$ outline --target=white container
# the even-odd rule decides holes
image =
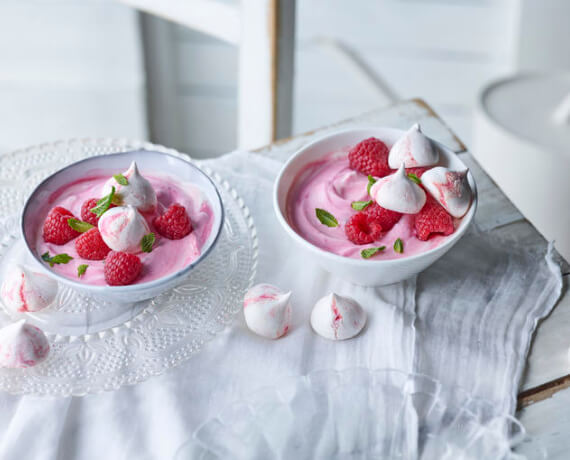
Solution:
[[[570,105],[566,99],[570,91],[570,75],[535,76],[516,76],[499,80],[488,85],[480,94],[474,117],[474,145],[473,154],[481,165],[514,204],[535,227],[549,240],[555,240],[556,249],[570,261],[570,126],[566,115],[570,115]]]
[[[385,260],[362,260],[345,257],[326,251],[310,243],[297,233],[289,224],[286,217],[286,203],[289,190],[295,178],[306,165],[333,151],[349,145],[354,145],[363,140],[372,136],[380,139],[390,147],[406,131],[390,128],[362,128],[342,131],[326,136],[307,145],[295,153],[284,166],[277,178],[274,189],[274,210],[279,221],[285,230],[304,252],[314,259],[326,270],[356,284],[368,286],[380,286],[402,281],[424,270],[447,252],[465,233],[473,218],[477,205],[477,190],[472,174],[468,173],[468,179],[473,192],[472,205],[453,234],[449,235],[442,244],[426,252],[401,259]],[[440,154],[440,160],[438,164],[456,170],[467,169],[462,161],[449,149],[439,143],[434,143]]]

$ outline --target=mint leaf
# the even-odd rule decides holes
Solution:
[[[370,196],[370,190],[373,184],[374,185],[376,183],[376,179],[373,176],[369,175],[368,176],[367,192]]]
[[[351,207],[356,210],[359,211],[363,210],[364,209],[368,206],[373,203],[373,200],[369,200],[367,201],[355,201],[351,203]]]
[[[361,251],[361,257],[365,259],[367,259],[384,250],[386,246],[380,246],[382,247],[377,247],[365,249]]]
[[[49,263],[50,267],[52,267],[56,264],[66,264],[71,260],[74,258],[65,253],[55,255],[55,256],[51,257],[48,251],[41,256],[44,261],[48,263]]]
[[[98,201],[95,207],[89,211],[93,213],[98,217],[99,217],[108,210],[113,200],[115,193],[115,188],[113,185],[109,194],[99,200]]]
[[[116,182],[119,184],[124,186],[128,185],[128,179],[122,174],[117,174],[112,177],[116,180]]]
[[[398,237],[394,244],[394,251],[398,253],[403,253],[404,251],[404,246],[402,240],[399,238]]]
[[[74,218],[69,218],[67,221],[68,225],[73,229],[81,233],[87,232],[89,230],[94,227],[94,226],[86,222],[84,222]]]
[[[142,252],[150,253],[152,251],[153,245],[155,241],[155,235],[154,233],[150,233],[148,234],[143,236],[142,240],[141,241],[141,248]]]
[[[325,210],[324,209],[316,208],[315,212],[317,217],[321,223],[329,227],[336,227],[338,226],[338,222],[336,218],[331,214]]]
[[[413,181],[414,182],[419,185],[421,184],[421,180],[416,174],[412,173],[408,173],[407,175],[409,179]]]
[[[88,265],[86,264],[82,264],[77,267],[77,268],[78,277],[80,278],[84,273],[85,275],[86,269],[87,271]]]

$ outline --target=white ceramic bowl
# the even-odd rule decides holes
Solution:
[[[206,174],[191,162],[166,153],[142,150],[90,157],[67,166],[48,177],[35,188],[25,203],[21,217],[21,230],[26,247],[37,267],[57,281],[85,294],[113,302],[132,302],[154,297],[166,290],[180,284],[201,261],[205,259],[215,245],[221,232],[224,216],[222,201],[215,185]],[[84,177],[86,172],[92,170],[104,171],[108,170],[110,174],[126,170],[134,159],[142,170],[155,171],[175,177],[182,182],[188,182],[198,186],[211,205],[214,215],[214,221],[211,232],[202,249],[202,253],[193,263],[174,273],[149,282],[124,286],[99,286],[84,284],[60,275],[49,269],[48,265],[41,260],[35,249],[35,237],[42,227],[43,221],[49,210],[45,205],[47,198],[60,187]]]
[[[468,179],[474,195],[472,205],[453,234],[449,235],[443,243],[436,247],[423,253],[404,258],[391,260],[362,260],[345,257],[326,251],[307,241],[292,228],[287,219],[286,204],[289,191],[295,178],[306,165],[319,159],[326,154],[355,144],[369,137],[378,137],[389,147],[406,131],[388,128],[359,128],[342,131],[328,135],[305,146],[295,153],[284,166],[277,178],[274,189],[274,209],[278,219],[285,230],[301,249],[314,259],[326,270],[356,284],[368,286],[380,286],[402,281],[424,270],[447,252],[464,234],[473,219],[477,205],[477,191],[475,182],[471,173],[468,174]],[[439,143],[434,143],[440,154],[440,160],[438,164],[456,170],[466,169],[464,163],[449,149]]]

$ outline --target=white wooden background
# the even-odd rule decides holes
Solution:
[[[147,134],[145,115],[145,90],[139,32],[136,15],[124,7],[118,7],[110,1],[78,0],[0,0],[0,151],[67,137],[111,135],[144,138]]]
[[[10,149],[56,138],[95,135],[147,136],[145,86],[147,80],[150,99],[150,125],[155,141],[176,147],[199,157],[218,154],[233,149],[236,143],[236,89],[238,58],[237,50],[230,45],[158,19],[144,20],[142,29],[147,40],[148,80],[144,73],[139,23],[134,11],[111,0],[1,0],[0,5],[0,149]],[[510,71],[513,61],[513,39],[517,22],[516,0],[298,0],[296,69],[294,100],[294,133],[302,132],[385,105],[389,101],[377,85],[389,87],[396,96],[406,98],[420,96],[429,101],[468,144],[470,139],[471,108],[478,89],[485,81]]]

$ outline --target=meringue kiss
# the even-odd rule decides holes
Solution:
[[[8,271],[0,289],[0,296],[7,309],[12,313],[29,312],[33,312],[41,310],[51,304],[54,300],[58,290],[58,283],[46,275],[30,271],[19,265],[16,265]]]
[[[132,206],[120,206],[107,210],[101,217],[98,223],[98,228],[103,240],[112,250],[133,253],[141,252],[141,240],[146,234],[150,233],[150,229],[144,217]]]
[[[150,182],[140,174],[136,162],[133,161],[127,171],[122,174],[127,180],[128,184],[124,185],[119,184],[115,178],[109,179],[104,185],[101,196],[107,196],[111,191],[111,187],[115,187],[115,197],[119,200],[120,204],[133,206],[143,213],[152,212],[156,209],[157,203],[157,199],[156,194]]]
[[[470,206],[472,198],[472,192],[467,177],[468,170],[460,171],[452,171],[444,167],[436,167],[425,172],[422,176],[422,183],[431,195],[454,217],[459,218],[466,214]]]
[[[291,307],[290,300],[291,292],[284,292],[275,286],[268,284],[259,284],[249,289],[244,297],[244,314],[247,326],[255,333],[264,337],[272,339],[276,339],[286,334],[290,327],[291,315]]]
[[[439,154],[428,137],[424,135],[421,131],[420,125],[416,123],[399,139],[395,143],[390,150],[388,158],[388,163],[391,169],[397,169],[403,162],[406,167],[415,167],[435,165],[439,159]]]
[[[327,339],[334,340],[342,340],[349,339],[357,335],[363,328],[366,322],[366,313],[357,301],[351,298],[338,295],[334,293],[331,293],[317,301],[311,313],[310,321],[313,329],[316,333]]]
[[[21,320],[0,329],[0,366],[11,368],[25,368],[34,366],[44,360],[48,354],[50,349],[48,341],[43,331],[36,327],[25,323],[25,320]]]
[[[384,208],[406,214],[414,214],[420,212],[426,201],[426,195],[423,189],[418,185],[408,178],[403,162],[395,174],[378,179],[379,180],[370,187],[370,195],[378,204]]]

